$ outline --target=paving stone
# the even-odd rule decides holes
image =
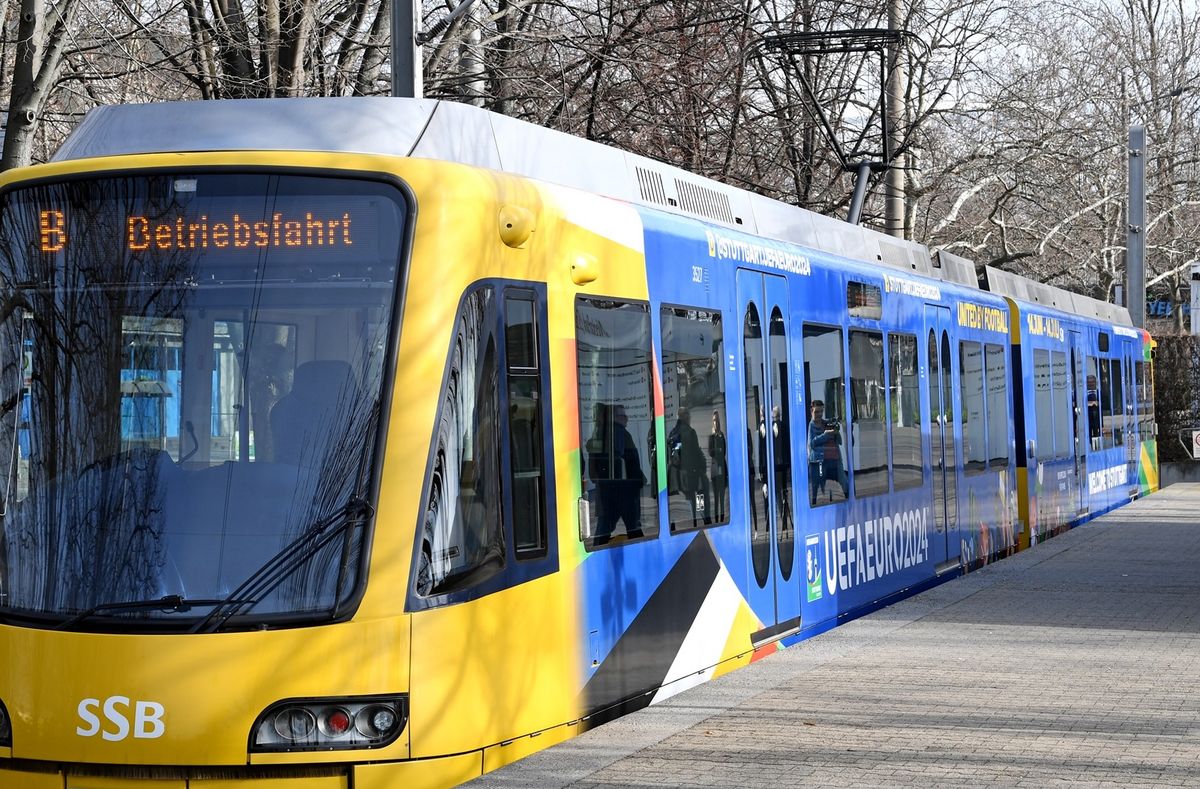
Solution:
[[[1200,787],[1200,554],[1200,485],[1178,484],[1034,548],[817,637],[656,706],[614,722],[471,783],[475,787],[742,787],[751,785],[1032,787],[1137,786]]]

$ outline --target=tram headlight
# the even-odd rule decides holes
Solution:
[[[372,737],[386,737],[395,730],[400,720],[390,706],[384,705],[371,705],[362,710],[356,717],[356,729],[365,736]]]
[[[298,699],[282,701],[268,707],[258,718],[252,731],[250,750],[254,752],[276,752],[345,749],[370,749],[383,747],[395,741],[407,724],[407,696],[398,696],[325,699]]]
[[[2,701],[0,701],[0,747],[11,747],[12,743],[12,732],[10,720],[7,710]]]
[[[285,741],[292,742],[303,740],[311,736],[316,726],[315,718],[309,710],[296,707],[288,707],[273,716],[271,722],[277,734]]]

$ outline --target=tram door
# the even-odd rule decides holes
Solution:
[[[795,402],[788,351],[791,334],[785,278],[738,269],[737,287],[742,326],[741,360],[747,452],[744,473],[749,503],[747,518],[751,569],[750,602],[764,623],[764,629],[753,637],[756,645],[793,633],[800,628],[800,583],[803,573],[797,571],[794,498],[796,465],[792,456],[792,436]]]
[[[1127,339],[1120,341],[1121,361],[1124,377],[1124,430],[1127,470],[1127,481],[1126,492],[1131,500],[1136,497],[1139,485],[1138,468],[1140,453],[1140,434],[1138,417],[1135,413],[1135,404],[1137,393],[1134,360],[1139,358],[1140,346]],[[1114,410],[1119,406],[1114,397]]]
[[[932,475],[932,493],[935,534],[931,535],[930,544],[936,571],[940,573],[958,567],[960,549],[956,533],[957,498],[956,491],[957,471],[954,426],[954,411],[951,343],[950,338],[951,314],[948,308],[925,305],[925,335],[927,375],[924,380],[929,402],[930,464]]]
[[[1069,334],[1072,389],[1071,400],[1074,419],[1074,441],[1076,506],[1078,514],[1082,514],[1087,508],[1087,453],[1088,431],[1086,403],[1086,381],[1084,369],[1084,356],[1082,339],[1079,331],[1071,330]]]

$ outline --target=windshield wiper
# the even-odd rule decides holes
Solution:
[[[328,516],[313,523],[295,539],[254,572],[224,599],[218,602],[211,611],[190,628],[191,633],[215,633],[231,618],[249,611],[268,594],[298,570],[334,540],[346,533],[350,528],[367,522],[374,514],[373,508],[364,498],[352,497],[346,504]],[[348,557],[343,549],[342,565],[335,591],[340,590]]]
[[[78,613],[74,616],[55,626],[53,630],[69,630],[75,626],[101,613],[120,613],[144,610],[157,610],[165,612],[186,612],[197,606],[216,606],[227,601],[220,599],[188,599],[178,595],[167,595],[160,598],[143,600],[106,603],[93,606]]]

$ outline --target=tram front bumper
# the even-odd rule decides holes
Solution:
[[[125,769],[122,776],[115,769],[104,775],[88,772],[86,767],[45,763],[0,761],[0,789],[351,789],[396,789],[445,789],[479,776],[481,772],[481,752],[475,752],[437,759],[345,765],[334,768],[314,768],[312,772],[323,771],[325,775],[303,775],[293,767],[289,774],[265,770],[255,775],[234,775],[232,770],[223,776],[212,768]]]

